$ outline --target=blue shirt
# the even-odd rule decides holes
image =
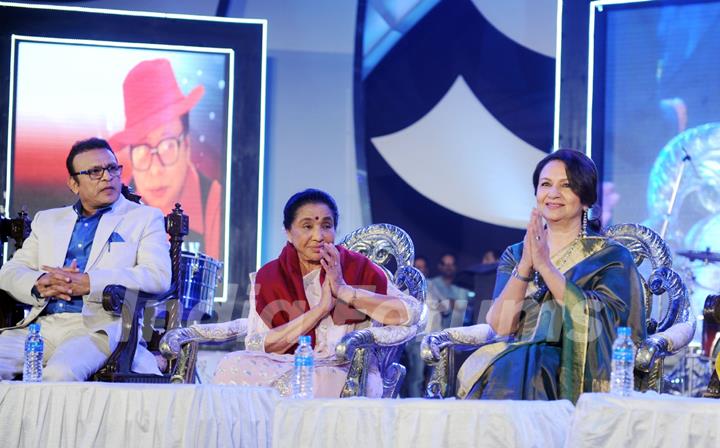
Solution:
[[[74,258],[77,262],[77,268],[84,273],[88,261],[96,231],[102,215],[111,210],[112,205],[99,210],[91,216],[84,216],[81,202],[79,200],[72,206],[78,217],[74,226],[69,245],[63,266],[69,266]],[[43,314],[50,314],[66,312],[78,313],[82,311],[83,301],[82,296],[73,296],[71,301],[67,302],[63,300],[51,300],[44,310]]]

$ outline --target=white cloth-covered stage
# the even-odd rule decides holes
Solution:
[[[284,400],[278,402],[275,413],[273,436],[273,447],[301,446],[306,447],[414,447],[558,447],[563,445],[574,408],[569,401],[544,402],[518,401],[477,401],[406,399],[401,400],[353,398],[338,400]]]
[[[20,382],[2,382],[0,386],[0,447],[69,447],[126,447],[130,448],[151,447],[271,447],[272,415],[278,396],[274,389],[209,385],[170,385],[83,383],[47,383],[27,384]]]
[[[651,393],[636,393],[629,397],[618,397],[607,394],[595,394],[582,394],[578,401],[565,445],[566,448],[585,447],[659,447],[673,448],[696,447],[720,447],[720,401],[715,399],[681,397]]]
[[[720,401],[647,393],[625,398],[602,394],[583,394],[575,408],[569,401],[546,402],[351,398],[304,400],[282,399],[274,389],[239,386],[81,383],[41,383],[1,382],[0,387],[0,447],[179,447],[374,447],[563,447],[649,446],[676,448],[702,446],[720,446]]]

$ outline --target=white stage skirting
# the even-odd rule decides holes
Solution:
[[[682,397],[652,393],[636,393],[629,397],[618,397],[607,394],[583,394],[578,401],[566,442],[565,448],[586,447],[663,447],[672,448],[695,447],[720,447],[720,400]]]
[[[562,447],[568,430],[574,408],[569,401],[546,402],[429,400],[415,399],[389,400],[354,398],[338,400],[283,400],[278,402],[274,416],[273,447],[374,447]]]
[[[0,447],[129,447],[271,447],[272,414],[279,396],[273,389],[210,385],[165,385],[86,383],[49,383],[27,384],[19,382],[2,382],[0,386]]]
[[[575,408],[570,402],[474,401],[406,399],[368,399],[302,400],[282,399],[273,389],[236,386],[204,385],[164,385],[85,383],[41,383],[1,382],[0,387],[0,447],[232,447],[414,447],[596,447],[646,446],[675,448],[720,445],[720,400],[688,398],[648,393],[625,398],[602,394],[583,394]]]

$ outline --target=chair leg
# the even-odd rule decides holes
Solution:
[[[174,371],[171,376],[171,383],[182,383],[191,384],[195,382],[196,370],[196,366],[199,344],[196,342],[190,342],[182,347]]]
[[[449,375],[450,367],[452,364],[452,354],[453,350],[446,348],[441,351],[439,362],[433,366],[431,376],[426,388],[425,394],[425,398],[432,398],[437,399],[446,397],[451,390],[449,386]]]
[[[649,389],[657,392],[661,394],[663,390],[664,374],[664,359],[659,359],[651,369],[649,376]]]
[[[350,367],[345,384],[341,392],[340,398],[366,396],[367,369],[366,369],[369,352],[364,348],[359,348],[354,351]]]

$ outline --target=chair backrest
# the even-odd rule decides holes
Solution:
[[[663,360],[665,356],[675,353],[688,345],[692,340],[695,331],[696,319],[690,305],[688,290],[681,277],[672,268],[672,256],[669,248],[663,239],[650,228],[637,224],[618,224],[605,229],[605,235],[624,245],[632,254],[636,264],[640,267],[644,260],[650,261],[651,272],[647,279],[643,278],[643,285],[645,298],[647,338],[638,349],[635,362],[636,369],[644,378],[636,378],[641,389],[649,389],[660,390],[662,386],[662,378]],[[663,313],[659,320],[653,318],[653,310],[657,307]],[[667,305],[662,308],[660,298],[667,296]]]
[[[189,233],[189,217],[183,213],[181,203],[176,203],[173,209],[165,218],[165,229],[170,238],[171,276],[171,284],[176,296],[166,302],[165,307],[167,312],[164,327],[165,331],[179,327],[182,315],[182,305],[179,299],[183,296],[181,277],[181,260],[182,244],[185,236]],[[140,195],[136,194],[133,188],[124,184],[121,187],[121,193],[126,200],[139,204],[144,204]],[[150,330],[143,332],[145,338],[149,340],[151,347],[156,350],[161,334],[153,329],[150,320],[146,324]]]
[[[6,243],[10,238],[14,240],[16,250],[21,248],[25,240],[31,234],[31,221],[26,211],[22,209],[16,218],[10,218],[0,217],[0,243]],[[0,265],[2,265],[2,253],[3,247],[0,245]]]
[[[654,230],[639,224],[619,224],[608,227],[605,231],[606,236],[624,245],[631,252],[638,268],[646,259],[651,265],[651,272],[647,279],[643,278],[643,286],[645,290],[645,300],[647,331],[648,336],[663,331],[678,323],[687,323],[694,322],[695,317],[691,311],[687,288],[681,277],[672,268],[673,261],[671,251],[663,239]],[[668,306],[664,307],[665,312],[659,321],[651,317],[654,309],[659,303],[659,299],[662,294],[667,294],[668,300]]]
[[[418,334],[425,326],[427,312],[425,304],[426,282],[422,273],[414,267],[414,245],[405,231],[398,227],[390,224],[372,224],[350,233],[339,243],[346,248],[361,253],[383,269],[388,277],[399,289],[404,290],[420,302],[422,309],[419,321],[411,331],[412,335]],[[352,359],[351,368],[341,397],[365,395],[363,375],[367,375],[369,367],[366,349],[354,348],[363,346],[363,338],[367,335],[360,331],[347,335],[339,345],[338,349],[346,359]],[[388,346],[376,345],[372,352],[383,382],[383,397],[396,397],[405,375],[405,367],[399,364],[400,355],[404,349],[405,343]],[[359,363],[363,365],[363,373],[353,367]]]
[[[390,280],[401,289],[407,289],[408,293],[424,304],[426,291],[425,277],[413,266],[414,260],[414,245],[411,239],[404,230],[394,225],[381,223],[365,226],[345,236],[339,244],[346,248],[363,254],[377,265],[382,268]]]
[[[185,236],[189,234],[189,217],[182,211],[181,204],[176,203],[173,211],[165,217],[165,227],[170,239],[171,275],[171,284],[175,291],[175,297],[168,302],[167,307],[167,318],[165,328],[166,331],[180,326],[180,321],[182,314],[182,305],[180,300],[184,293],[181,279],[182,261],[181,263],[182,245]]]
[[[113,382],[167,382],[154,375],[135,374],[131,370],[137,346],[140,322],[147,305],[153,307],[165,303],[167,311],[165,322],[165,331],[178,327],[182,312],[179,298],[182,293],[180,282],[181,257],[181,247],[183,240],[189,229],[189,217],[184,214],[180,204],[176,202],[174,210],[165,217],[165,228],[170,238],[171,278],[171,287],[169,291],[159,294],[153,294],[137,291],[126,294],[127,290],[123,285],[107,285],[103,293],[103,308],[122,317],[122,335],[119,343],[104,365],[93,376],[94,380]],[[150,339],[148,349],[157,350],[162,334],[152,327],[152,318],[142,324],[150,331],[143,331],[143,336]],[[169,364],[166,369],[173,369]]]
[[[19,212],[17,218],[11,218],[0,217],[0,266],[2,265],[4,244],[11,237],[14,241],[16,250],[21,248],[26,238],[30,235],[31,229],[31,221],[24,210]],[[11,327],[24,318],[24,305],[21,304],[4,291],[0,290],[0,328]]]

